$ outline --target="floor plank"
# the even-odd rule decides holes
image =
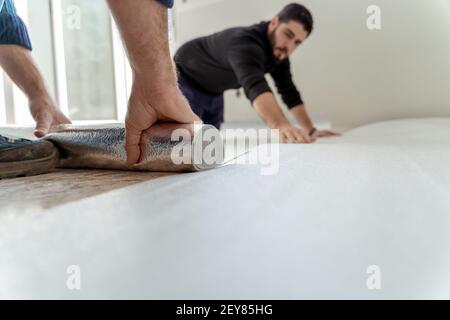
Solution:
[[[103,170],[80,170],[60,169],[51,173],[29,177],[24,177],[12,179],[0,180],[0,211],[2,214],[7,213],[19,213],[36,212],[54,207],[59,205],[93,196],[113,190],[136,184],[141,182],[155,179],[166,176],[172,175],[175,173],[159,172],[134,172]]]

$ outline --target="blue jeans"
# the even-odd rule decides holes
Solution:
[[[198,89],[194,86],[186,79],[180,74],[178,82],[180,89],[184,95],[187,99],[194,113],[201,118],[204,123],[215,126],[218,129],[220,129],[221,125],[224,121],[224,100],[223,95],[210,95]]]

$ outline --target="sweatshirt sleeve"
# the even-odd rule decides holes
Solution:
[[[265,77],[264,64],[264,49],[256,43],[252,43],[252,39],[241,38],[233,42],[229,50],[228,56],[228,60],[237,78],[240,85],[242,86],[247,97],[252,103],[260,94],[267,92],[272,92]]]
[[[289,109],[304,104],[300,93],[296,87],[292,79],[292,75],[290,69],[290,61],[287,59],[279,65],[271,74],[272,78],[273,78],[277,88],[278,92]]]

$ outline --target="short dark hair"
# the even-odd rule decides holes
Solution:
[[[313,30],[313,25],[314,23],[312,15],[308,9],[304,6],[300,4],[296,3],[291,3],[283,8],[278,15],[280,22],[287,22],[293,20],[303,25],[306,31],[310,34]]]

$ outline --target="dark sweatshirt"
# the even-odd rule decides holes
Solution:
[[[285,104],[290,108],[303,104],[301,96],[292,79],[289,58],[279,63],[274,56],[272,47],[268,35],[268,21],[248,27],[241,27],[229,29],[208,36],[195,39],[184,44],[176,53],[174,59],[180,74],[198,89],[210,95],[222,95],[226,90],[243,88],[248,99],[252,102],[260,95],[271,90],[265,78],[265,74],[270,73]]]

